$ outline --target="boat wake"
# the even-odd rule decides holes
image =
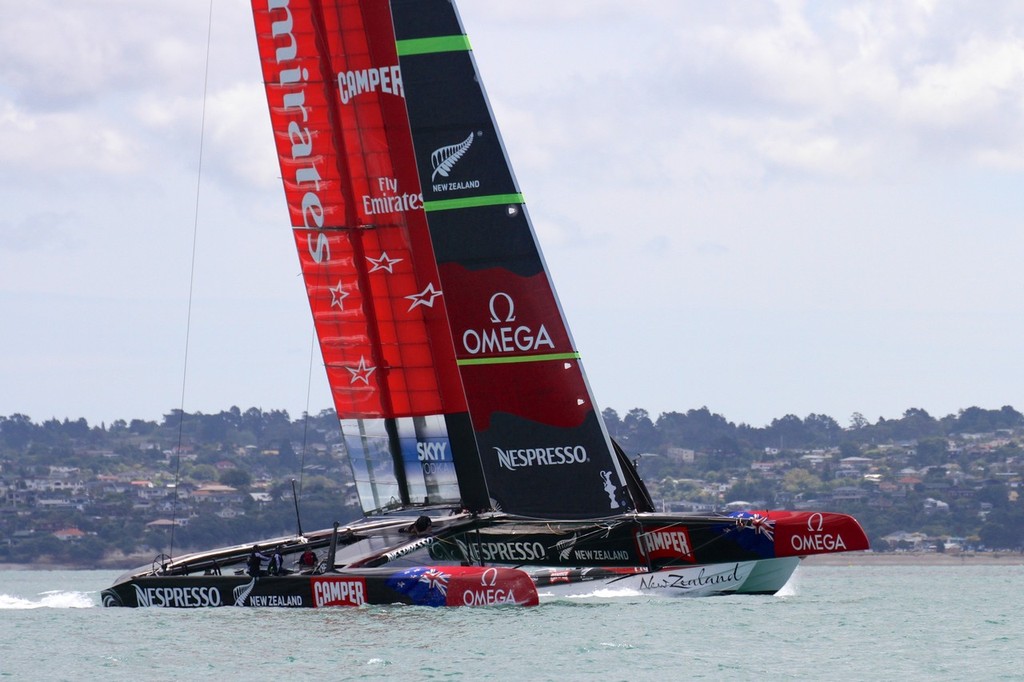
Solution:
[[[604,602],[617,600],[631,601],[646,596],[634,589],[618,588],[596,587],[592,590],[574,592],[570,594],[538,590],[539,599],[542,603],[561,602]]]
[[[40,593],[38,601],[0,593],[0,610],[10,609],[15,610],[46,608],[91,608],[97,605],[90,593],[86,592],[57,590]]]
[[[803,575],[802,571],[802,567],[798,566],[790,578],[775,595],[777,597],[793,597],[799,595],[799,590]]]

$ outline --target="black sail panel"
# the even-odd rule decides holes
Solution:
[[[446,309],[487,488],[496,505],[507,512],[549,518],[598,518],[634,508],[556,295],[455,7],[449,0],[392,0],[391,5],[406,102],[429,230],[447,305]]]

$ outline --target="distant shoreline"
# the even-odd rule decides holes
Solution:
[[[1024,553],[1012,552],[988,552],[980,553],[896,552],[881,553],[867,552],[843,552],[845,553],[825,554],[808,556],[801,564],[807,566],[992,566],[1024,565]]]
[[[150,565],[153,559],[148,555],[144,556],[136,556],[102,559],[93,564],[88,565],[78,564],[39,562],[31,564],[21,563],[0,563],[0,571],[11,570],[96,570],[125,571]]]

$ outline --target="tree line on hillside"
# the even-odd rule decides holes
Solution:
[[[832,417],[822,414],[811,414],[802,419],[792,414],[772,420],[766,427],[755,427],[742,423],[738,425],[704,407],[684,412],[665,412],[653,420],[645,409],[634,408],[621,417],[612,409],[604,409],[603,415],[611,436],[633,452],[657,451],[667,446],[687,447],[712,452],[737,452],[770,448],[795,450],[832,447],[848,442],[862,446],[948,436],[954,434],[989,433],[999,430],[1024,428],[1024,416],[1010,405],[998,409],[968,408],[938,419],[919,408],[907,409],[899,419],[887,420],[881,417],[873,425],[859,413],[852,415],[849,426],[844,428]]]
[[[756,474],[750,464],[765,459],[799,460],[792,452],[837,447],[841,458],[868,453],[877,445],[897,444],[905,465],[927,472],[920,483],[888,507],[867,506],[863,501],[841,509],[859,517],[876,545],[879,538],[896,530],[922,530],[931,535],[980,536],[988,546],[1015,547],[1024,544],[1024,507],[1013,501],[1008,481],[991,476],[1009,461],[1019,461],[1021,450],[1015,440],[998,438],[999,447],[978,452],[971,448],[949,449],[949,436],[1024,431],[1024,416],[1008,405],[997,410],[974,407],[937,419],[920,409],[907,409],[899,419],[868,421],[856,413],[845,428],[827,415],[784,416],[761,428],[734,423],[704,407],[683,412],[666,412],[653,419],[646,410],[634,408],[622,416],[610,408],[602,412],[610,433],[638,463],[638,471],[656,495],[670,500],[687,499],[701,488],[695,481],[730,482],[729,499],[763,500],[770,505],[791,503],[796,495],[828,494],[836,485],[851,485],[834,477],[837,460],[813,472],[796,465],[780,480]],[[330,446],[340,441],[339,423],[332,409],[293,420],[286,411],[232,408],[214,414],[170,412],[160,421],[122,420],[92,426],[84,419],[35,421],[22,413],[0,418],[0,490],[25,488],[25,478],[50,476],[52,466],[78,468],[83,479],[109,473],[149,478],[161,485],[172,479],[194,484],[216,481],[247,492],[255,489],[256,478],[270,482],[270,502],[258,503],[247,494],[242,500],[243,515],[233,519],[204,514],[178,532],[181,546],[205,547],[287,532],[293,521],[290,479],[299,475],[304,526],[321,527],[359,515],[358,510],[341,506],[342,490],[351,477],[343,458],[332,454]],[[85,511],[28,507],[29,515],[9,513],[0,517],[0,562],[43,556],[62,561],[94,559],[116,549],[127,553],[139,547],[166,548],[166,530],[147,528],[129,495],[99,497]],[[943,463],[975,477],[971,499],[951,499],[948,514],[932,514],[922,505],[939,487],[954,483]],[[50,530],[75,526],[89,535],[73,545],[56,540]],[[691,449],[705,456],[686,461],[669,455],[672,448]],[[40,527],[34,537],[10,542],[17,530]],[[981,521],[977,511],[984,503],[993,513]],[[189,458],[169,456],[180,445]],[[894,467],[885,463],[886,476],[893,476]]]
[[[664,412],[653,420],[646,409],[634,408],[622,415],[609,407],[602,412],[610,434],[631,454],[662,451],[667,447],[685,447],[713,453],[745,453],[773,448],[785,451],[833,447],[848,443],[862,446],[943,437],[953,434],[987,433],[1024,428],[1024,416],[1010,405],[997,409],[970,407],[937,419],[921,408],[910,408],[898,419],[879,418],[874,424],[855,412],[846,428],[826,414],[811,414],[803,418],[791,414],[775,419],[763,428],[730,421],[705,407],[681,412]],[[90,425],[85,418],[60,420],[53,418],[37,423],[23,413],[0,417],[0,446],[6,453],[45,454],[70,454],[70,445],[102,447],[114,442],[157,442],[214,443],[238,446],[277,447],[284,443],[321,443],[340,439],[337,417],[332,409],[292,420],[286,410],[263,410],[253,407],[244,411],[234,407],[214,414],[193,413],[171,410],[160,422],[137,419],[115,421],[110,424]]]
[[[294,449],[340,439],[338,420],[332,409],[293,420],[285,410],[263,410],[253,407],[243,411],[235,406],[215,414],[193,413],[172,410],[159,422],[139,419],[123,420],[92,426],[83,418],[58,420],[53,418],[37,423],[24,414],[0,416],[0,455],[19,455],[18,460],[22,464],[82,466],[99,472],[110,459],[97,451],[108,447],[126,463],[151,464],[154,459],[164,459],[163,450],[178,446],[224,451],[239,447],[251,447],[258,450],[273,449],[280,454],[274,461],[275,467],[284,471],[296,471],[300,465],[301,454]]]

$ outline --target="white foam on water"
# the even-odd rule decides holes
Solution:
[[[0,610],[7,609],[67,608],[91,608],[97,605],[89,592],[54,590],[40,593],[38,601],[6,594],[0,594]]]
[[[793,597],[798,595],[800,590],[799,589],[802,577],[802,566],[798,566],[785,584],[774,596],[779,597]]]
[[[593,601],[631,599],[645,596],[636,589],[628,588],[612,588],[595,586],[591,591],[579,591],[567,594],[556,592],[545,591],[544,588],[538,588],[539,599],[544,603],[566,600]]]
[[[607,599],[630,598],[643,596],[643,593],[635,589],[629,588],[605,588],[596,589],[588,594],[575,595],[575,596],[585,598]]]

